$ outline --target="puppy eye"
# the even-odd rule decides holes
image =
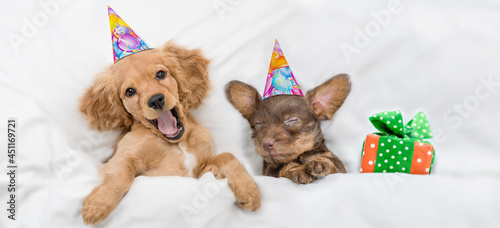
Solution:
[[[156,78],[157,80],[161,80],[165,78],[166,76],[166,72],[164,71],[158,71],[156,74]]]
[[[294,117],[295,118],[291,118],[284,121],[284,125],[287,126],[291,126],[299,122],[300,121],[299,119]]]
[[[125,91],[125,95],[128,97],[130,97],[136,94],[136,90],[132,88],[129,88]]]
[[[253,125],[254,128],[258,128],[262,127],[263,123],[261,122],[255,122]]]

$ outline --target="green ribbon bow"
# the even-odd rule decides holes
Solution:
[[[433,137],[430,127],[430,125],[424,113],[422,112],[417,113],[406,125],[403,124],[401,112],[399,111],[390,111],[386,112],[382,112],[374,115],[369,118],[371,122],[382,134],[391,135],[395,135],[401,138],[411,138],[415,140],[419,140]]]

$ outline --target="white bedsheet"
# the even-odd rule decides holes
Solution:
[[[374,0],[356,1],[199,0],[139,1],[125,0],[117,1],[36,0],[30,1],[4,1],[0,6],[0,92],[0,169],[7,171],[0,175],[0,227],[84,227],[80,212],[83,199],[100,181],[98,167],[110,155],[117,132],[99,133],[89,129],[83,115],[78,112],[78,99],[97,73],[113,62],[106,4],[110,5],[150,46],[158,47],[171,39],[188,48],[200,48],[211,61],[210,74],[212,89],[203,106],[193,112],[195,116],[212,133],[215,153],[232,152],[254,177],[262,194],[262,207],[256,212],[244,211],[237,206],[225,180],[216,180],[209,173],[200,180],[177,177],[138,177],[130,190],[109,218],[96,227],[442,227],[500,227],[500,145],[498,137],[500,106],[500,2],[491,0],[422,1]],[[279,41],[293,72],[304,92],[313,88],[335,74],[348,72],[353,82],[352,92],[333,120],[324,122],[322,128],[328,146],[344,163],[349,173],[344,175],[331,175],[307,186],[298,186],[287,180],[261,176],[261,159],[254,151],[247,122],[225,99],[224,87],[227,82],[237,79],[250,84],[263,91],[274,39]],[[428,117],[435,135],[436,157],[432,174],[428,176],[397,174],[359,174],[361,146],[366,134],[376,131],[367,119],[371,114],[388,110],[402,110],[405,123],[421,109]],[[8,219],[7,164],[7,118],[17,119],[16,221]]]

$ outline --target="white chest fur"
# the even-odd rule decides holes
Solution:
[[[197,160],[195,156],[187,151],[187,149],[184,144],[185,143],[179,143],[179,147],[183,155],[183,164],[186,169],[188,173],[188,176],[193,177],[193,170],[197,163]]]

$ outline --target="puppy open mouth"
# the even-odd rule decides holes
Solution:
[[[153,120],[148,120],[151,124],[157,128],[167,139],[172,140],[176,140],[182,137],[182,136],[184,132],[184,128],[182,123],[179,118],[179,114],[178,113],[177,108],[174,107],[173,109],[162,112],[158,118]]]

